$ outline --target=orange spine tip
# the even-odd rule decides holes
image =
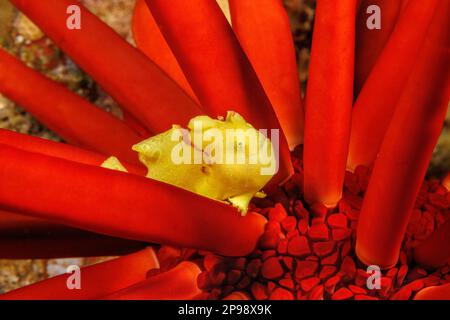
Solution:
[[[415,295],[414,300],[450,300],[450,284],[443,284],[445,285],[428,287],[420,291]]]
[[[449,191],[450,191],[450,173],[448,173],[446,177],[444,179],[442,183],[445,188]]]
[[[237,291],[230,294],[222,300],[236,300],[234,301],[241,300],[250,300],[249,296],[247,294],[240,292]]]
[[[192,300],[202,292],[197,285],[197,278],[201,271],[199,267],[195,263],[189,262],[181,262],[178,266],[166,272],[150,277],[146,280],[108,296],[101,298],[107,300]]]

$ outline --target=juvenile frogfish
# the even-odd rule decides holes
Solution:
[[[262,189],[271,179],[276,172],[278,159],[276,151],[270,139],[262,132],[256,129],[237,113],[229,111],[225,119],[214,119],[207,116],[199,116],[190,120],[186,129],[176,124],[169,130],[145,140],[133,146],[133,150],[138,152],[140,161],[148,168],[147,177],[185,189],[211,199],[227,202],[237,208],[244,216],[247,212],[249,203],[253,197],[265,197]],[[110,163],[117,167],[116,159]]]

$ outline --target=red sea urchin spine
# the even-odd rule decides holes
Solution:
[[[134,11],[132,25],[133,37],[139,49],[160,67],[182,88],[188,93],[193,100],[198,101],[192,89],[172,52],[144,0],[137,0]]]
[[[108,296],[101,298],[108,300],[192,300],[202,293],[201,292],[197,285],[197,278],[201,271],[199,267],[195,263],[186,261],[181,263],[177,266],[170,270],[154,276],[150,276],[147,280],[141,282]]]
[[[356,43],[356,50],[355,89],[355,96],[360,92],[365,82],[394,29],[403,6],[403,0],[362,0],[361,7],[358,16],[357,22]],[[368,29],[367,22],[370,15],[366,12],[368,7],[374,5],[380,7],[381,29]]]
[[[0,128],[0,144],[5,145],[26,151],[45,155],[72,161],[94,166],[100,167],[108,156],[96,153],[65,144],[23,134],[18,133]],[[121,161],[122,165],[126,168],[129,173],[144,176],[147,174],[147,169],[141,165],[126,163],[125,161]]]
[[[47,222],[44,220],[33,218],[0,210],[0,259],[44,259],[74,257],[107,256],[127,254],[143,248],[145,244],[139,242],[100,235]]]
[[[440,134],[444,120],[450,96],[449,57],[449,45],[448,30],[450,29],[448,17],[450,3],[446,1],[440,1],[416,63],[407,82],[384,140],[372,174],[362,207],[357,232],[356,252],[361,261],[367,264],[374,264],[384,268],[388,268],[397,262],[400,249],[412,208],[422,182],[435,145]]]
[[[304,113],[299,82],[296,54],[288,17],[281,0],[256,1],[252,0],[233,0],[229,2],[233,27],[245,52],[249,58],[270,100],[288,141],[291,151],[298,145],[303,143]]]
[[[139,135],[118,119],[95,106],[69,90],[62,85],[58,84],[26,66],[19,60],[0,48],[0,92],[6,96],[22,105],[28,111],[70,143],[106,154],[114,154],[127,161],[138,162],[138,157],[130,148],[141,139]]]
[[[418,292],[414,298],[414,300],[450,300],[450,283],[445,285],[428,287]]]
[[[250,300],[249,296],[246,294],[238,291],[234,291],[236,292],[233,292],[223,299],[224,300],[232,300],[236,301],[241,300]]]
[[[418,53],[421,48],[434,13],[438,0],[423,1],[419,0],[410,0],[404,10],[390,38],[363,87],[354,106],[347,166],[352,171],[359,165],[372,166],[375,160],[390,122],[400,95],[417,58]]]
[[[304,156],[304,181],[305,199],[311,203],[321,203],[327,206],[335,206],[341,197],[342,193],[350,132],[350,122],[353,97],[355,21],[356,17],[356,0],[342,2],[318,0],[317,5],[308,84],[306,102]]]
[[[88,73],[124,108],[132,114],[154,133],[162,132],[171,128],[172,124],[186,124],[193,117],[201,113],[200,108],[186,93],[155,64],[142,53],[128,43],[98,18],[76,1],[81,10],[81,30],[69,30],[66,26],[67,8],[75,2],[68,0],[49,1],[19,0],[10,1],[34,22],[63,50],[84,70]]]
[[[0,295],[0,300],[44,300],[48,299],[75,300],[83,300],[96,299],[108,295],[146,279],[148,271],[159,268],[159,264],[153,249],[147,248],[138,252],[112,260],[83,268],[81,271],[82,276],[81,289],[77,290],[69,290],[67,283],[69,274],[62,275],[46,280]]]
[[[184,247],[208,250],[225,255],[237,256],[247,254],[255,248],[259,238],[264,230],[265,218],[258,214],[250,213],[243,218],[232,206],[217,201],[202,197],[188,191],[163,183],[138,176],[95,167],[24,151],[0,145],[0,205],[22,213],[83,229],[117,237],[148,242],[154,242]]]
[[[239,113],[257,129],[280,129],[276,115],[252,66],[227,20],[216,1],[204,0],[193,0],[189,1],[179,0],[174,1],[156,0],[148,0],[147,4],[199,100],[206,111],[212,117],[225,116],[228,111],[235,111]],[[280,169],[275,180],[279,182],[288,178],[293,173],[289,150],[284,134],[280,131]]]
[[[444,179],[442,183],[445,188],[449,191],[450,191],[450,173],[448,173],[446,177]]]
[[[427,268],[432,270],[443,266],[446,262],[450,261],[450,220],[448,220],[426,239],[417,246],[414,251],[414,258],[417,263]]]

